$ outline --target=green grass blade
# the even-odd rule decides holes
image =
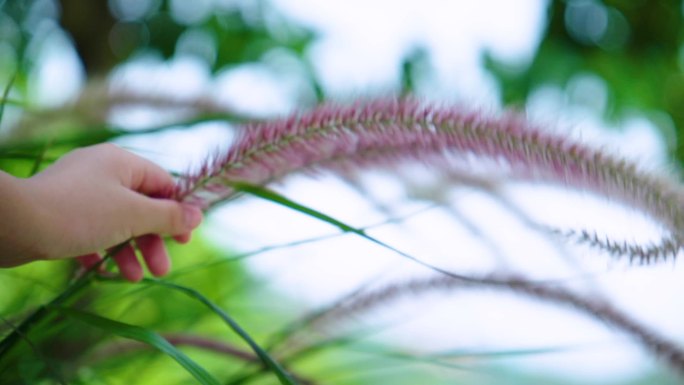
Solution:
[[[479,283],[490,280],[484,280],[480,279],[474,280],[470,277],[454,273],[434,265],[428,263],[418,258],[393,247],[369,235],[362,229],[351,226],[314,209],[293,201],[288,198],[273,191],[263,187],[242,182],[230,182],[230,186],[241,192],[246,193],[279,204],[337,227],[344,232],[352,233],[380,246],[396,253],[401,256],[417,263],[436,272],[467,282],[471,282],[475,281]],[[494,280],[490,282],[496,283]]]
[[[266,188],[242,182],[234,182],[229,185],[239,191],[247,193],[273,202],[300,212],[330,224],[345,232],[355,233],[364,237],[368,237],[364,231],[351,226],[316,210],[293,201],[286,197]]]
[[[34,162],[36,157],[34,153],[15,152],[17,153],[0,153],[0,159],[16,160],[23,161],[27,161]],[[47,156],[47,155],[43,157],[43,161],[50,162],[55,162],[58,158],[54,156]]]
[[[213,377],[204,369],[172,345],[166,340],[156,333],[142,327],[128,324],[102,317],[98,315],[69,308],[59,307],[54,309],[65,315],[94,327],[101,329],[124,338],[135,340],[149,345],[164,353],[179,363],[189,373],[203,385],[220,385],[219,381]]]
[[[331,349],[341,348],[347,345],[357,343],[360,339],[365,338],[380,331],[384,330],[384,328],[373,328],[330,339],[323,340],[308,346],[303,349],[294,351],[281,359],[282,364],[291,364],[305,360],[307,358]],[[263,374],[263,370],[259,369],[250,371],[246,370],[232,378],[228,383],[232,385],[241,385],[252,381]]]
[[[33,176],[39,172],[41,166],[45,160],[45,158],[49,149],[51,145],[51,140],[49,139],[44,145],[39,152],[35,158],[32,168],[29,174],[29,177]]]
[[[582,348],[579,346],[556,346],[552,347],[528,348],[487,351],[466,351],[462,350],[446,351],[438,352],[423,356],[436,359],[461,359],[484,358],[490,359],[501,358],[515,358],[523,356],[545,355],[546,354],[563,353]]]
[[[246,342],[260,359],[264,365],[272,371],[278,378],[282,385],[296,385],[297,383],[265,350],[258,345],[242,327],[217,305],[195,290],[184,286],[161,280],[146,278],[143,282],[162,286],[179,291],[197,300],[209,308],[216,314],[239,336]]]
[[[30,329],[46,317],[49,312],[49,308],[57,307],[73,297],[86,287],[88,286],[91,281],[92,274],[87,274],[73,282],[62,292],[47,304],[40,306],[28,316],[10,333],[0,341],[0,361],[4,356],[20,339],[22,334],[27,335]]]
[[[42,352],[33,342],[28,336],[22,334],[13,323],[1,316],[0,317],[0,322],[4,324],[10,328],[14,332],[19,334],[24,341],[34,353],[39,360],[43,363],[52,376],[53,380],[55,380],[58,384],[62,385],[66,385],[67,383],[63,378],[61,374],[57,368],[53,365],[52,361],[46,358]],[[0,371],[0,375],[2,374]]]
[[[5,105],[9,102],[8,97],[16,77],[16,75],[15,75],[10,78],[10,79],[3,92],[2,99],[1,101],[0,99],[0,124],[2,121],[4,113]]]
[[[254,256],[274,250],[289,248],[339,237],[346,233],[334,233],[307,238],[266,246],[250,251],[237,253],[237,254],[217,260],[176,270],[166,277],[167,280],[172,280],[184,275],[192,273],[199,270],[211,268],[223,264],[240,261]],[[397,223],[401,221],[435,208],[440,207],[435,204],[431,204],[401,216],[389,218],[383,221],[369,225],[361,229],[363,231],[393,223]]]
[[[484,359],[511,357],[523,355],[537,355],[546,354],[552,352],[557,352],[561,349],[535,349],[514,351],[468,352],[449,352],[430,354],[418,354],[399,350],[369,343],[357,343],[353,344],[347,344],[346,349],[352,351],[369,354],[382,358],[427,364],[452,369],[471,371],[475,369],[465,365],[470,362],[475,358]],[[457,364],[449,361],[457,361],[462,360],[463,364]]]

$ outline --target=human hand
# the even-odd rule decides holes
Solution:
[[[90,268],[101,259],[99,251],[109,249],[133,238],[150,272],[157,276],[164,275],[169,270],[170,262],[160,234],[171,235],[180,243],[188,242],[191,231],[202,221],[202,211],[197,207],[162,198],[168,196],[174,186],[173,178],[159,166],[111,144],[103,144],[76,150],[66,155],[42,172],[29,179],[16,179],[18,195],[14,209],[26,215],[16,215],[18,227],[10,231],[12,246],[0,246],[0,265],[9,266],[26,263],[38,259],[53,259],[78,256],[83,265]],[[131,243],[126,243],[113,257],[122,276],[131,281],[141,280],[144,272]],[[22,226],[30,226],[21,231]]]

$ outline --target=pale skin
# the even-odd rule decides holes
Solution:
[[[157,165],[111,144],[101,144],[72,151],[43,171],[28,179],[16,178],[0,170],[0,267],[12,267],[40,260],[49,260],[76,257],[87,268],[94,266],[102,257],[103,252],[110,249],[118,251],[113,257],[123,278],[134,282],[143,279],[143,266],[135,254],[135,244],[149,272],[156,276],[162,276],[169,271],[171,262],[160,235],[169,235],[181,243],[188,242],[191,232],[202,222],[202,211],[197,207],[162,198],[168,196],[174,185],[172,177]],[[115,247],[132,239],[134,240],[119,248]]]

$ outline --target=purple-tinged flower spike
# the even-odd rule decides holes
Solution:
[[[257,185],[264,185],[296,172],[321,168],[339,171],[377,166],[392,167],[405,160],[421,161],[442,169],[449,166],[449,158],[455,156],[475,156],[494,160],[504,165],[515,175],[542,182],[559,182],[573,188],[587,189],[610,198],[614,198],[650,214],[669,228],[678,244],[684,239],[684,196],[678,184],[667,179],[648,175],[637,170],[636,166],[561,136],[539,130],[514,114],[494,116],[457,107],[440,107],[411,100],[381,100],[359,103],[346,107],[324,105],[304,114],[296,114],[286,119],[245,126],[240,137],[226,153],[209,161],[197,172],[181,181],[176,192],[176,199],[198,205],[206,209],[236,194],[230,183],[239,181]]]
[[[538,283],[516,275],[495,274],[481,277],[471,276],[464,280],[442,275],[395,283],[373,290],[358,293],[317,314],[316,317],[306,320],[307,328],[329,329],[337,323],[374,309],[382,305],[386,306],[400,298],[434,292],[441,292],[468,289],[489,289],[512,293],[554,304],[572,308],[606,324],[629,336],[642,346],[645,350],[669,365],[676,373],[684,378],[684,351],[678,344],[636,320],[626,313],[610,304],[594,297],[578,294],[562,286]]]
[[[618,242],[606,237],[600,237],[596,232],[592,232],[585,230],[577,231],[571,230],[563,232],[564,231],[550,229],[551,232],[571,240],[575,240],[579,244],[585,244],[603,251],[614,257],[628,257],[631,262],[647,263],[656,262],[660,260],[667,260],[670,256],[675,257],[682,245],[673,239],[665,237],[659,240],[657,244],[643,245],[626,241]]]

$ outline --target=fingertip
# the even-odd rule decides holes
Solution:
[[[203,215],[202,210],[198,207],[194,205],[188,204],[182,204],[184,223],[185,227],[188,232],[197,228],[203,219]]]
[[[92,269],[99,264],[102,259],[98,253],[90,253],[76,257],[77,260],[84,269],[88,271]]]
[[[166,260],[166,264],[163,265],[163,267],[160,267],[155,270],[150,269],[151,273],[156,277],[162,277],[166,275],[167,275],[171,268],[171,263],[169,258],[167,256]]]
[[[189,232],[182,234],[173,236],[173,238],[177,243],[184,244],[188,243],[191,239],[191,232]]]
[[[143,270],[135,254],[135,251],[130,243],[124,246],[119,252],[112,257],[115,261],[118,267],[120,273],[123,278],[131,282],[138,282],[142,280],[143,276]]]
[[[167,274],[170,269],[171,263],[163,241],[159,235],[149,234],[136,238],[136,244],[141,253],[149,271],[155,276],[159,277]]]

